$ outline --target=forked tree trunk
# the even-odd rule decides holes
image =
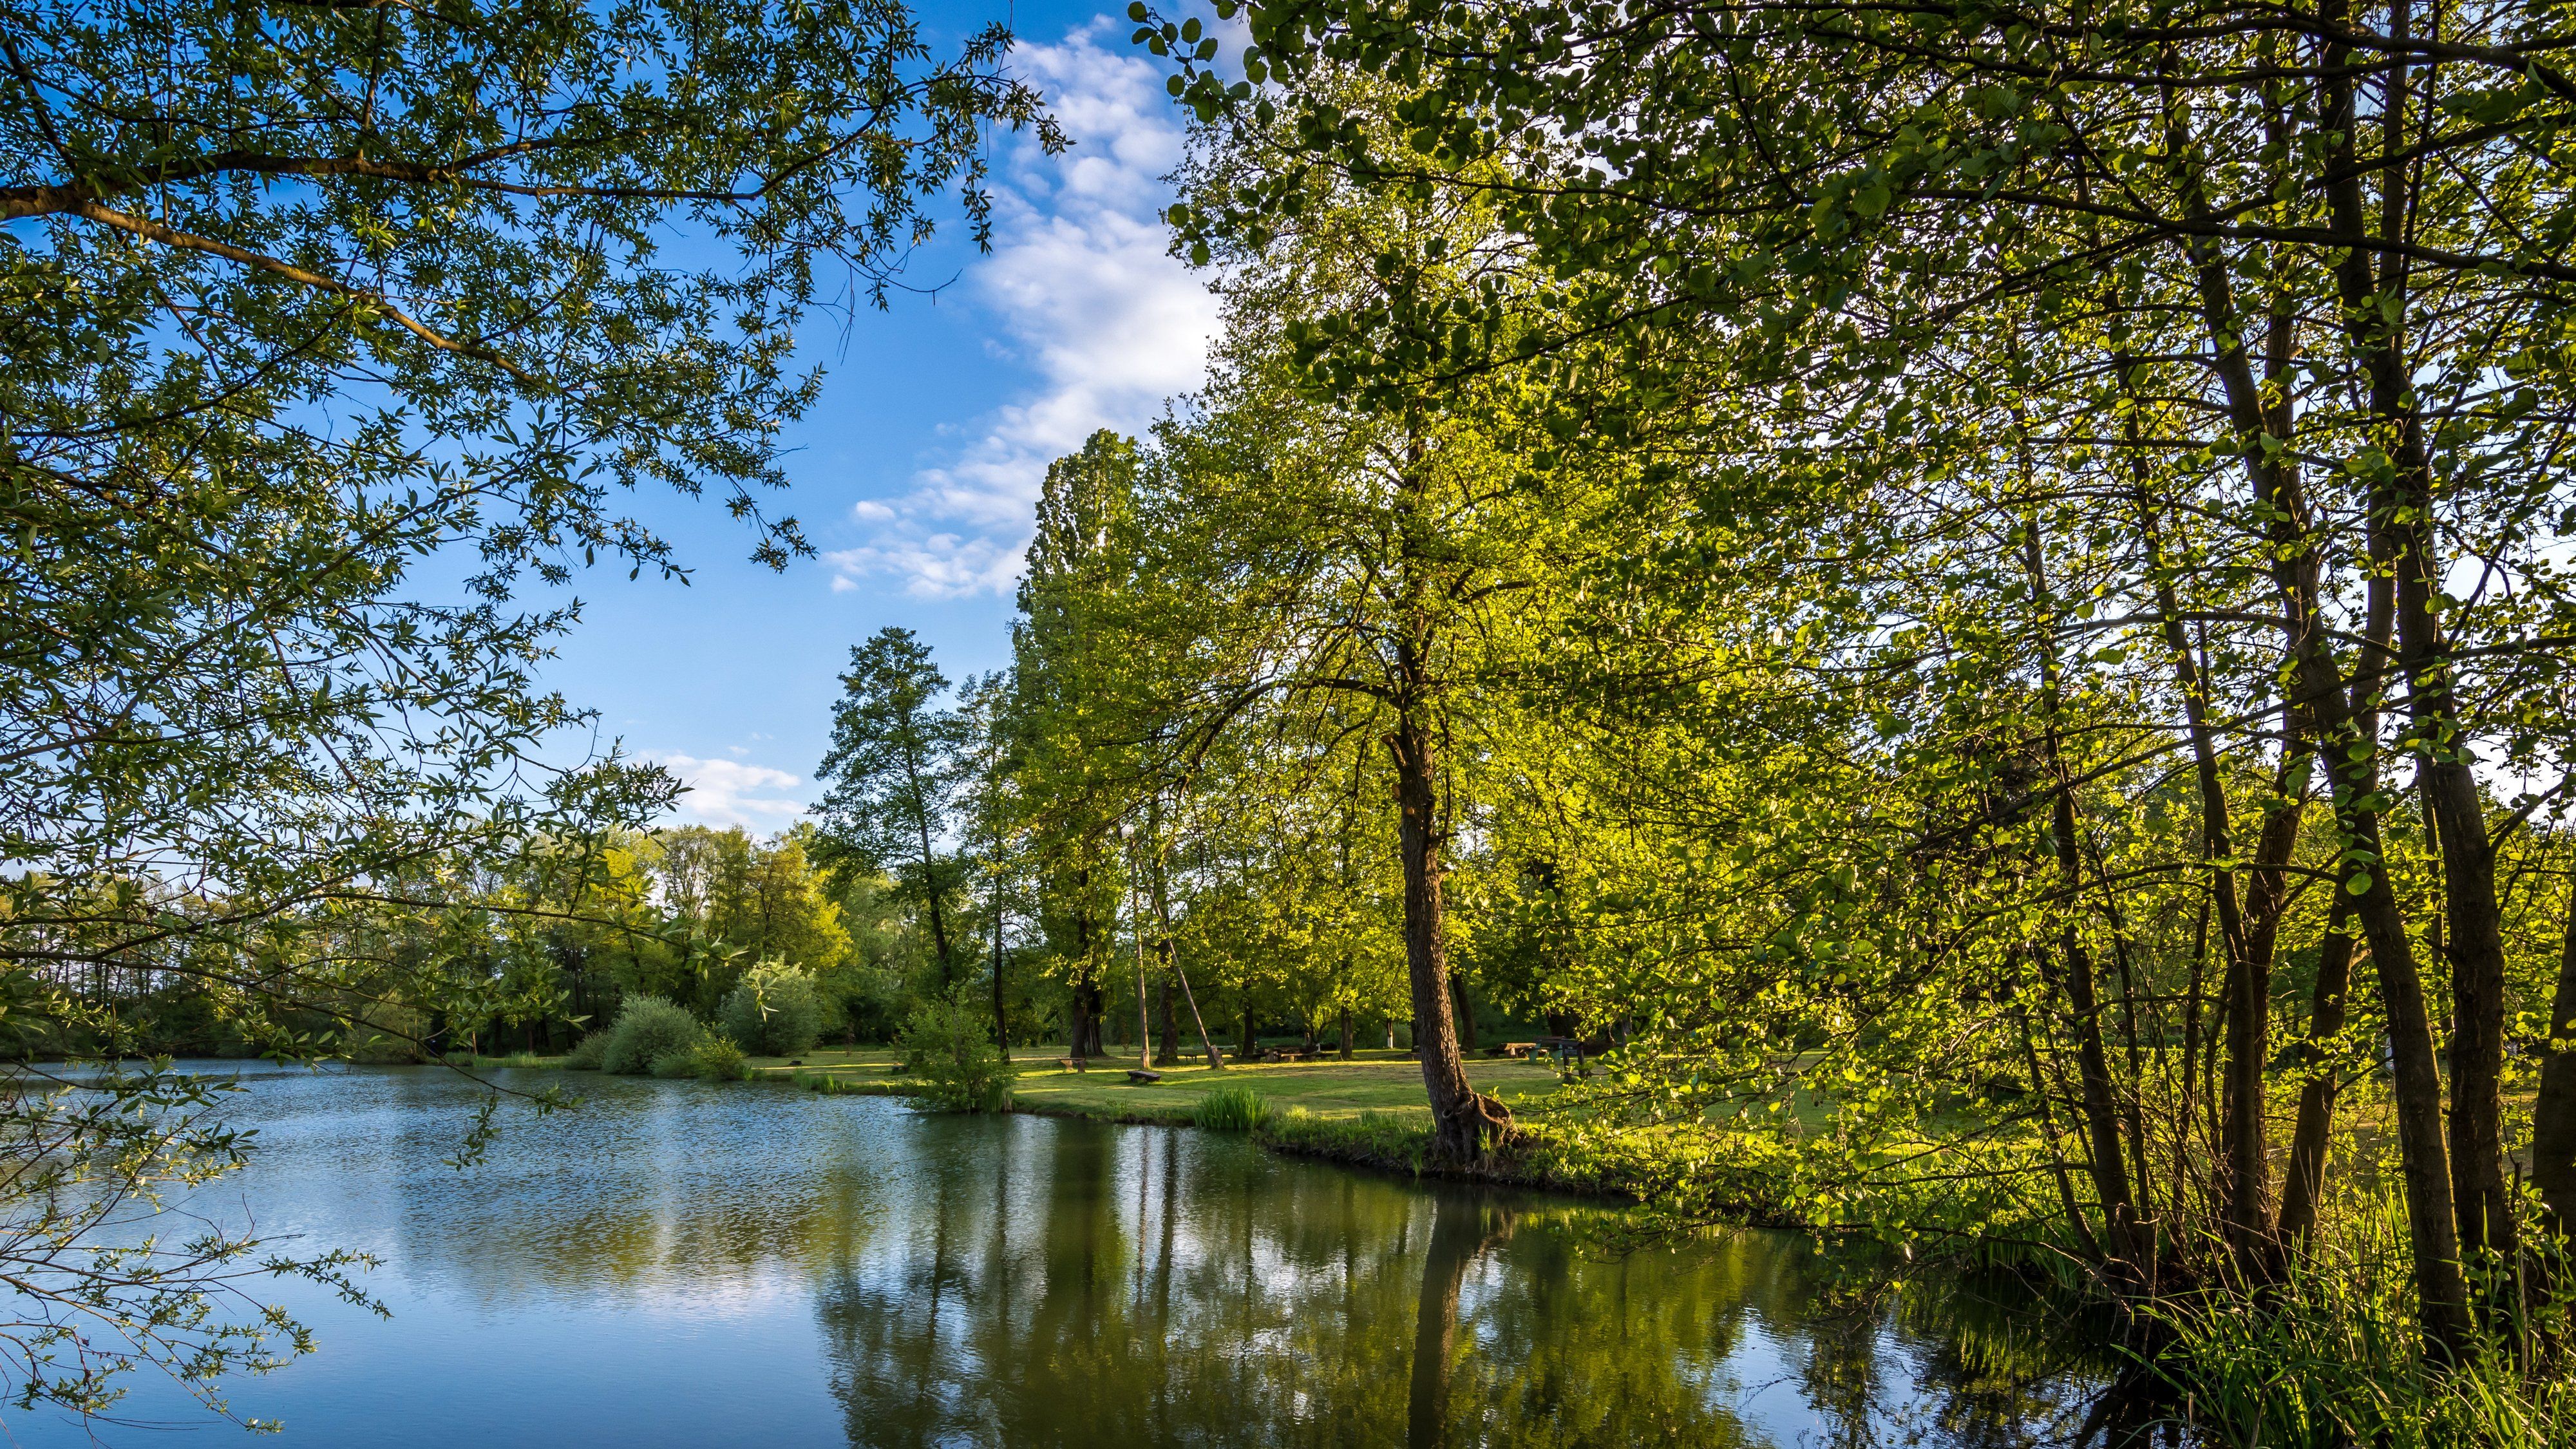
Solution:
[[[2360,117],[2351,47],[2343,40],[2350,0],[2321,0],[2317,124],[2334,179],[2324,187],[2328,226],[2342,243],[2334,271],[2348,339],[2370,382],[2369,410],[2387,424],[2381,444],[2395,467],[2373,488],[2370,515],[2374,557],[2393,557],[2400,661],[2417,734],[2449,713],[2448,674],[2438,620],[2428,607],[2436,581],[2427,522],[2413,510],[2430,506],[2430,484],[2411,372],[2405,358],[2406,284],[2403,259],[2373,246],[2357,158]],[[2371,888],[2356,902],[2382,985],[2397,1068],[2397,1116],[2427,1340],[2455,1356],[2466,1350],[2470,1316],[2459,1254],[2463,1235],[2500,1249],[2510,1245],[2511,1220],[2489,1215],[2490,1191],[2500,1201],[2501,1150],[2452,1170],[2442,1130],[2441,1085],[2420,980],[2398,908],[2379,865],[2376,817],[2357,843],[2372,853]],[[2454,967],[2469,1001],[2455,1089],[2466,1119],[2452,1124],[2473,1157],[2487,1155],[2495,1131],[2484,1002],[2491,993],[2498,1013],[2493,1054],[2500,1060],[2501,949],[2485,939],[2494,927],[2492,873],[2473,781],[2462,764],[2446,771],[2438,757],[2455,742],[2429,737],[2423,788],[2446,853],[2455,844],[2470,851],[2469,870],[2449,872],[2443,904],[2455,939]],[[2380,103],[2383,146],[2402,146],[2408,101],[2402,53],[2384,73]],[[2379,172],[2384,191],[2381,225],[2403,220],[2406,167]],[[2320,750],[2333,759],[2342,744],[2319,734]],[[2314,587],[2294,608],[2316,611]]]

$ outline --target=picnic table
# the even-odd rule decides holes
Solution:
[[[1080,1072],[1087,1071],[1087,1059],[1077,1056],[1055,1058],[1058,1066],[1063,1070]]]

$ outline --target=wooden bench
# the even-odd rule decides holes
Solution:
[[[1148,1084],[1159,1083],[1162,1079],[1161,1072],[1140,1068],[1127,1069],[1127,1075],[1131,1084]]]
[[[1537,1049],[1537,1042],[1505,1042],[1500,1049],[1501,1054],[1512,1059],[1525,1059]]]
[[[1079,1072],[1087,1071],[1087,1059],[1080,1057],[1060,1057],[1055,1059],[1058,1066],[1063,1070]]]

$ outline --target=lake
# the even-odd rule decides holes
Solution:
[[[896,1100],[530,1072],[499,1074],[514,1085],[571,1084],[585,1107],[541,1118],[505,1110],[503,1136],[470,1171],[447,1166],[473,1118],[474,1088],[438,1068],[361,1068],[311,1073],[250,1064],[233,1117],[260,1132],[255,1166],[192,1198],[191,1210],[381,1257],[364,1282],[393,1312],[382,1320],[302,1284],[278,1292],[318,1334],[320,1352],[232,1390],[237,1413],[283,1421],[285,1445],[657,1446],[1236,1445],[2018,1444],[2065,1436],[2108,1377],[2077,1333],[1944,1292],[1865,1307],[1829,1306],[1801,1239],[1749,1231],[1681,1249],[1618,1251],[1605,1209],[1540,1196],[1419,1183],[1269,1155],[1238,1137],[1031,1117],[967,1118],[919,1114]],[[237,1440],[169,1387],[137,1378],[124,1416],[196,1430],[99,1429],[108,1444]],[[4,1428],[22,1446],[89,1444],[89,1431],[60,1415],[9,1411]]]

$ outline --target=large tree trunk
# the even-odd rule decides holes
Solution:
[[[2434,815],[2447,863],[2444,908],[2452,939],[2456,1001],[2466,1007],[2457,1026],[2452,1140],[2471,1160],[2445,1164],[2445,1143],[2420,1139],[2440,1126],[2440,1085],[2413,958],[2381,869],[2373,867],[2374,888],[2358,902],[2390,1011],[2392,1044],[2397,1048],[2399,1125],[2428,1337],[2455,1354],[2465,1348],[2468,1304],[2458,1258],[2461,1240],[2509,1250],[2512,1220],[2503,1208],[2501,1145],[2493,1077],[2501,1054],[2502,951],[2495,918],[2491,860],[2473,781],[2464,762],[2443,757],[2458,746],[2440,726],[2450,713],[2445,646],[2429,600],[2438,586],[2427,518],[2431,480],[2404,353],[2407,278],[2401,256],[2377,257],[2365,214],[2352,51],[2339,38],[2350,14],[2348,0],[2323,0],[2317,13],[2327,35],[2318,72],[2319,130],[2331,139],[2324,157],[2335,179],[2325,186],[2328,225],[2343,243],[2334,269],[2348,339],[2370,380],[2369,410],[2387,423],[2382,444],[2394,466],[2388,479],[2373,486],[2371,530],[2393,544],[2399,660],[2424,768],[2418,786]],[[2407,100],[2403,55],[2386,72],[2380,106],[2383,150],[2402,150]],[[2383,227],[2403,220],[2408,167],[2383,170]],[[2378,850],[2375,823],[2367,848]]]
[[[2544,1203],[2548,1230],[2559,1237],[2576,1237],[2576,889],[2571,889],[2559,972],[2549,1018],[2533,1120],[2531,1179]]]
[[[1455,1029],[1447,969],[1441,847],[1429,733],[1407,712],[1387,739],[1394,759],[1400,817],[1399,841],[1404,881],[1403,927],[1421,1066],[1435,1122],[1434,1154],[1445,1162],[1466,1162],[1481,1156],[1489,1140],[1498,1145],[1512,1134],[1510,1113],[1496,1099],[1476,1093],[1467,1079]]]
[[[1177,1066],[1181,1060],[1175,1023],[1174,990],[1172,975],[1172,955],[1169,940],[1158,941],[1157,954],[1162,964],[1158,973],[1156,1030],[1158,1045],[1154,1060],[1156,1066]]]
[[[1102,1032],[1105,1009],[1104,993],[1099,981],[1093,945],[1094,925],[1088,898],[1089,880],[1087,871],[1077,874],[1077,889],[1083,893],[1075,914],[1076,973],[1070,987],[1070,1019],[1068,1051],[1075,1058],[1087,1059],[1106,1055]]]
[[[2225,390],[2230,425],[2246,443],[2243,460],[2274,545],[2270,567],[2284,616],[2285,653],[2290,661],[2289,717],[2330,771],[2340,830],[2354,852],[2344,866],[2365,888],[2353,903],[2378,972],[2395,1070],[2396,1115],[2421,1323],[2430,1349],[2454,1358],[2465,1348],[2469,1326],[2465,1280],[2460,1270],[2441,1109],[2442,1087],[2418,972],[2399,906],[2386,878],[2377,812],[2357,807],[2368,796],[2370,742],[2355,738],[2341,668],[2335,661],[2321,607],[2319,542],[2289,445],[2269,450],[2262,442],[2291,443],[2287,410],[2268,405],[2249,367],[2226,259],[2215,242],[2193,245],[2202,307],[2213,344],[2212,361]],[[2349,136],[2353,122],[2347,47],[2328,43],[2325,129]],[[2173,109],[2174,156],[2193,155],[2184,109]],[[2186,183],[2185,214],[2202,221],[2210,214],[2196,184]],[[2343,20],[2339,0],[2328,0],[2334,25]],[[2356,743],[2365,747],[2360,762],[2349,757]]]

